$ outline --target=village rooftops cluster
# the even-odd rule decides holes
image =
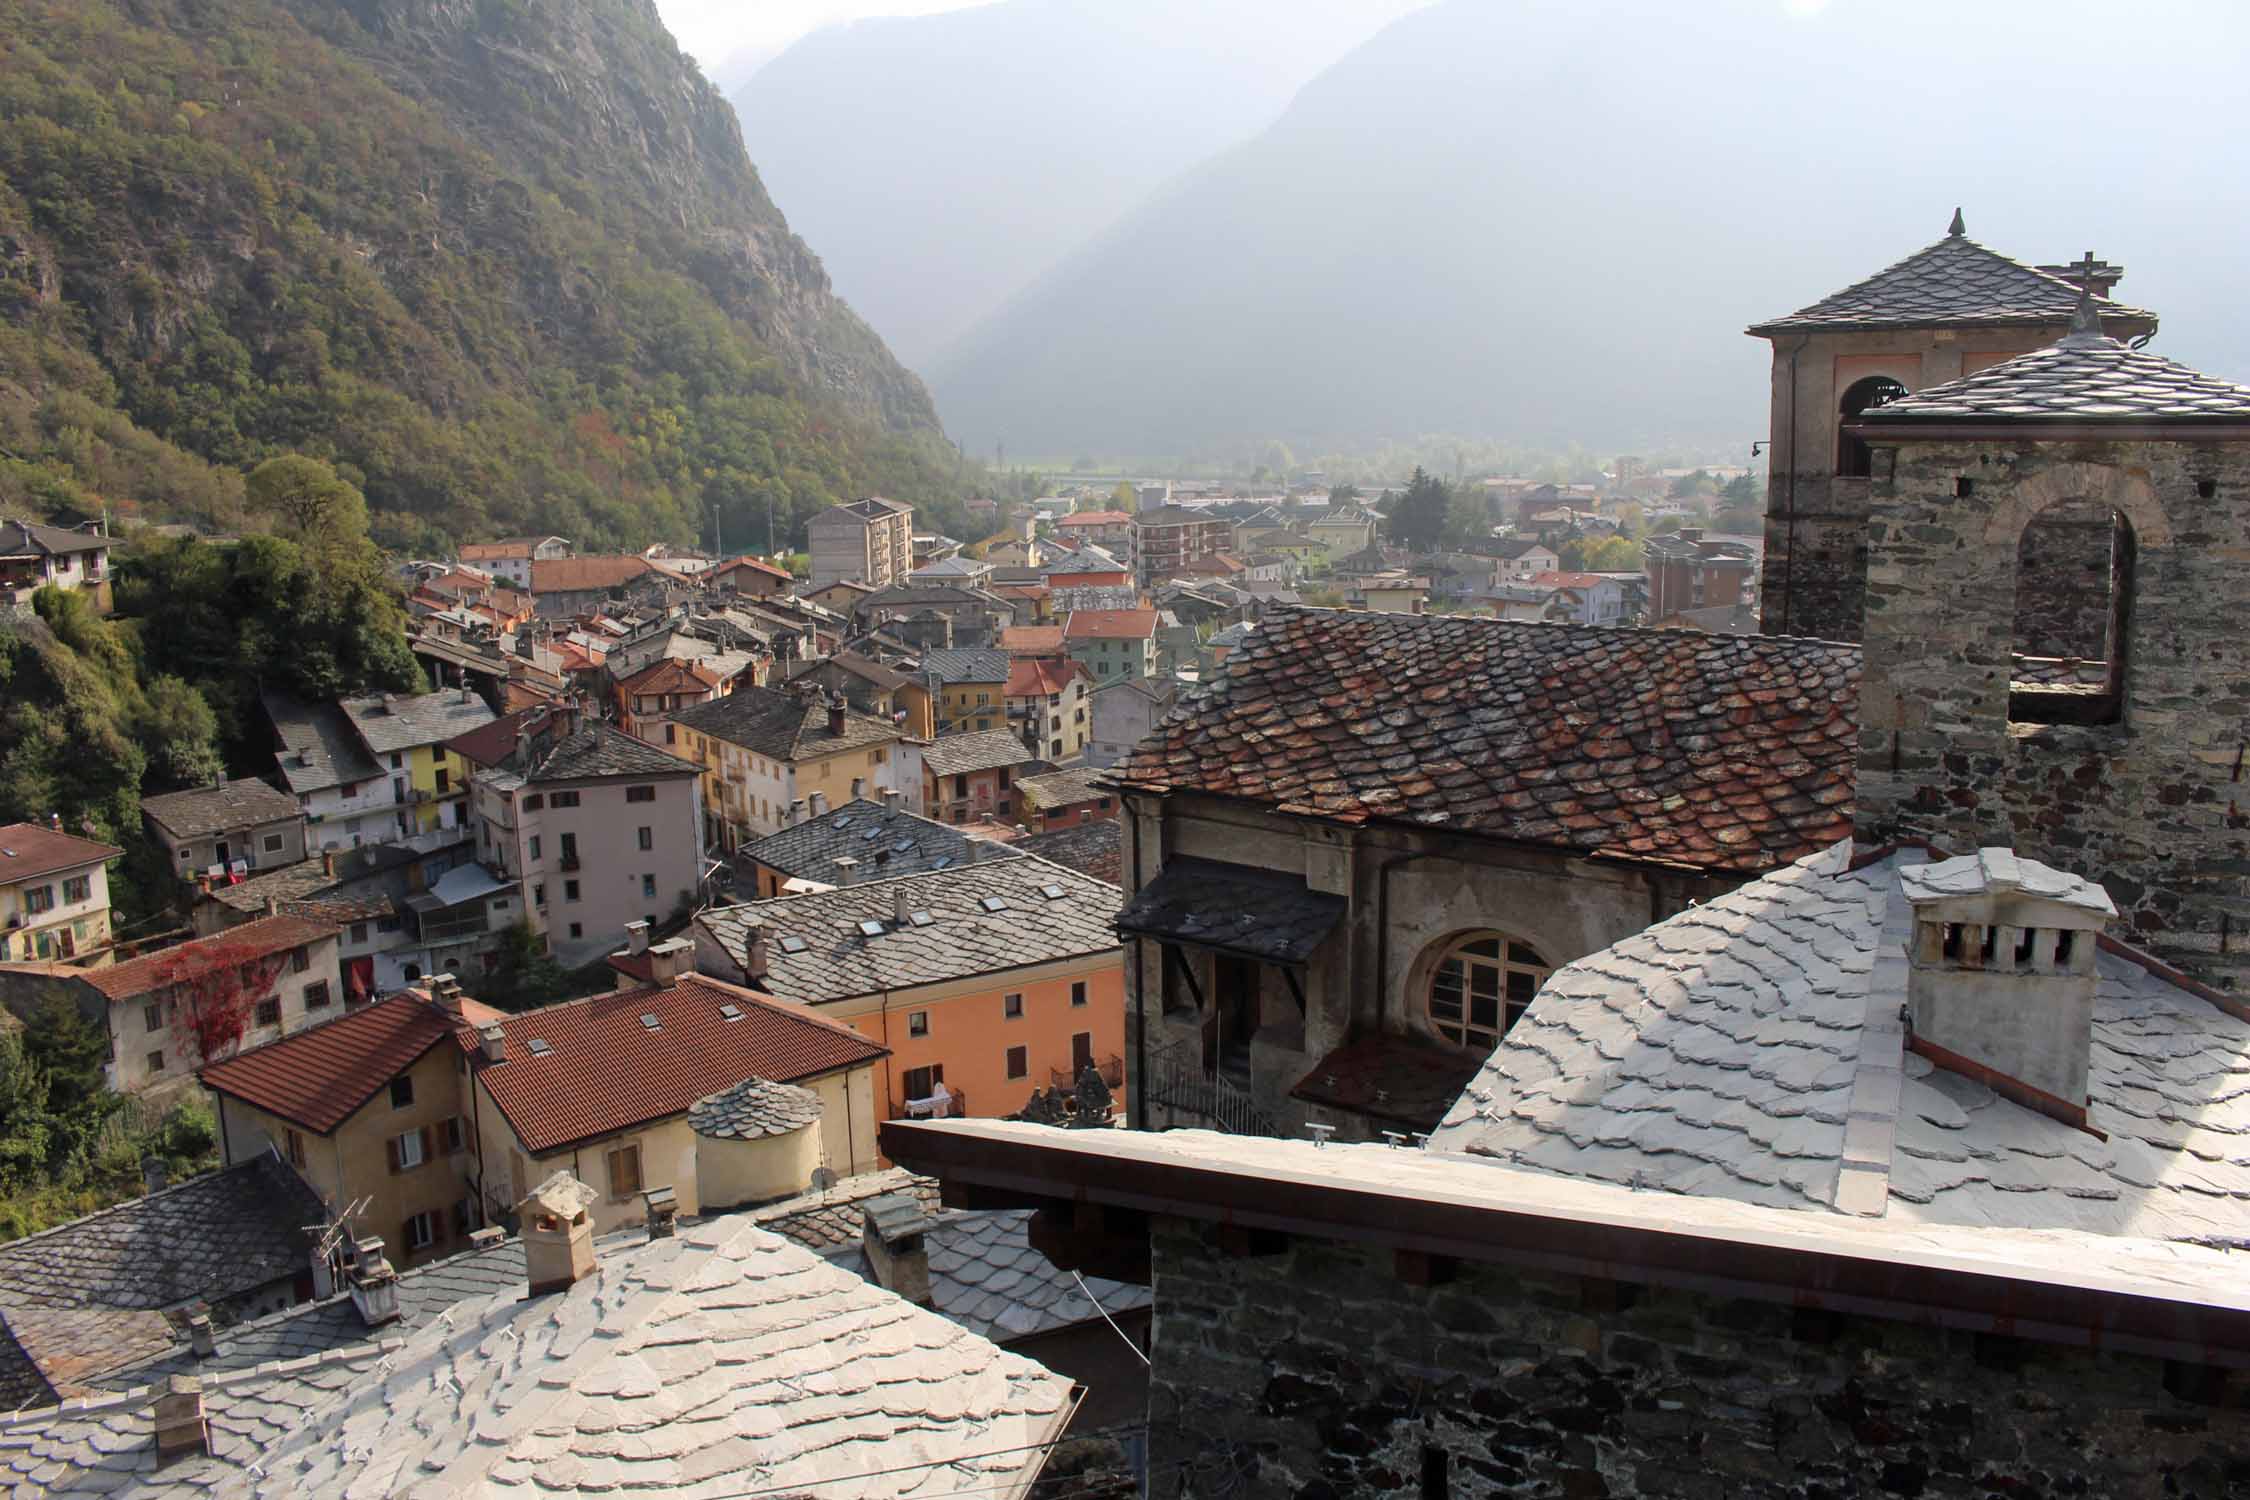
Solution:
[[[1114,950],[1117,889],[1087,875],[1028,856],[896,879],[863,883],[823,892],[706,911],[697,923],[753,981],[784,1001],[812,1005]],[[749,950],[754,934],[762,947],[763,977]]]
[[[923,757],[924,770],[939,776],[973,773],[1022,765],[1037,758],[1013,730],[995,729],[942,736],[925,747]]]
[[[1887,268],[1787,316],[1754,325],[1747,332],[1763,336],[1804,332],[1831,332],[1903,327],[1983,326],[2064,322],[2071,317],[2081,295],[2081,286],[2052,271],[2025,265],[1967,238],[1958,212],[1948,236]],[[2157,324],[2152,312],[2097,298],[2099,316],[2128,333],[2149,333]]]
[[[1399,820],[1603,855],[1656,859],[1736,872],[1769,869],[1848,836],[1857,736],[1855,718],[1860,656],[1856,646],[1784,637],[1733,637],[1451,617],[1278,609],[1227,663],[1223,679],[1167,716],[1113,776],[1125,790],[1202,792],[1334,821]]]
[[[793,763],[819,755],[891,742],[900,738],[898,729],[885,721],[847,709],[833,709],[816,694],[744,686],[722,697],[678,710],[671,718],[683,728],[712,736],[773,760]]]
[[[187,984],[230,967],[250,967],[273,961],[297,948],[338,936],[338,929],[333,923],[284,914],[260,918],[228,929],[209,938],[168,949],[160,949],[126,961],[82,971],[81,977],[111,1000],[123,999],[179,984]]]

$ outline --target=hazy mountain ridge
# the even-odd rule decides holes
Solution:
[[[2177,101],[2223,91],[2225,46],[2209,30],[2243,30],[2240,17],[2162,12],[2091,54],[2100,11],[2067,5],[2036,29],[1923,1],[1805,14],[1766,0],[1726,0],[1696,8],[1627,0],[1558,11],[1455,0],[1395,23],[1307,85],[1271,129],[1185,173],[925,367],[951,433],[973,452],[1189,454],[1277,438],[1313,451],[1431,430],[1639,445],[1763,436],[1766,348],[1738,330],[1816,298],[1936,239],[1959,201],[1976,236],[2021,259],[2065,260],[2090,245],[2129,266],[2123,296],[2166,313],[2166,352],[2250,376],[2250,323],[2201,245],[2239,236],[2245,184],[2215,175],[2209,122]],[[1886,96],[1868,99],[1865,78],[1898,79]],[[2104,125],[2087,129],[2085,105],[2097,97]]]
[[[358,478],[394,539],[430,525],[457,535],[534,525],[600,540],[694,533],[712,504],[790,516],[874,488],[924,497],[960,487],[925,390],[844,302],[763,190],[729,108],[674,45],[647,0],[132,0],[0,0],[0,371],[0,423],[31,444],[56,423],[21,414],[67,393],[118,413],[179,451],[233,469],[290,447],[332,458]],[[163,499],[126,475],[62,461],[66,489],[33,508]],[[0,500],[32,487],[0,474]]]

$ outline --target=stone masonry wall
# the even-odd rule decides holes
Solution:
[[[2214,984],[2250,986],[2250,784],[2243,780],[2250,721],[2250,636],[2241,619],[2250,591],[2250,444],[1931,444],[1900,447],[1888,478],[1878,451],[1878,500],[1871,530],[1857,803],[1860,836],[1877,841],[1913,834],[1955,850],[1996,843],[2103,883],[2120,909],[2120,934]],[[2008,702],[2018,540],[2031,518],[2058,504],[2100,502],[2128,516],[2135,536],[2124,699],[2119,723],[2092,725],[2011,723]]]
[[[1228,1256],[1209,1225],[1158,1219],[1152,1236],[1156,1310],[1150,1402],[1152,1495],[1225,1495],[1237,1500],[1333,1500],[1363,1496],[1706,1500],[1849,1500],[1855,1497],[2217,1497],[2250,1491],[2250,1413],[2168,1393],[2165,1363],[1685,1293],[1464,1265],[1449,1284],[1424,1288],[1401,1282],[1386,1251],[1298,1240],[1276,1255]]]

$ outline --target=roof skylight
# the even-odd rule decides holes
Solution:
[[[783,937],[780,941],[780,947],[783,952],[793,954],[805,952],[809,946],[803,938],[793,935]]]
[[[871,938],[882,936],[887,930],[881,921],[873,919],[866,919],[857,923],[858,930],[863,936]]]
[[[528,1041],[528,1048],[533,1056],[545,1056],[550,1054],[553,1050],[548,1042],[540,1038],[533,1038]]]
[[[980,904],[985,911],[995,913],[1008,909],[1008,903],[1004,898],[995,895],[982,898]]]

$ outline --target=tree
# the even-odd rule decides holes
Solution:
[[[1707,471],[1699,468],[1686,475],[1680,476],[1672,482],[1669,493],[1674,498],[1689,498],[1697,495],[1711,493],[1717,486]]]
[[[1599,572],[1637,572],[1642,567],[1642,556],[1639,544],[1623,536],[1610,536],[1586,544],[1584,550],[1584,566],[1586,571]]]
[[[1746,471],[1730,480],[1719,492],[1722,499],[1730,505],[1756,508],[1760,498],[1755,476]]]
[[[1433,550],[1443,537],[1448,521],[1452,498],[1451,486],[1417,466],[1406,490],[1393,505],[1387,517],[1388,531],[1393,542],[1416,552]]]
[[[151,993],[159,996],[169,1016],[172,1036],[201,1065],[231,1054],[250,1025],[255,1005],[270,997],[285,955],[264,955],[247,943],[221,935],[169,950],[156,963]]]
[[[316,552],[350,547],[367,540],[369,520],[366,502],[357,489],[336,475],[327,464],[301,455],[291,454],[264,461],[248,476],[245,498],[254,511],[273,516],[277,532]]]
[[[1138,492],[1130,482],[1120,481],[1113,490],[1110,498],[1114,508],[1129,513],[1135,512],[1138,504]]]
[[[1333,508],[1353,503],[1360,499],[1361,491],[1357,485],[1349,482],[1342,482],[1331,487],[1328,496],[1329,503]]]
[[[1717,511],[1712,518],[1712,529],[1721,533],[1733,535],[1759,535],[1762,525],[1762,517],[1755,507],[1738,507],[1730,504]]]

